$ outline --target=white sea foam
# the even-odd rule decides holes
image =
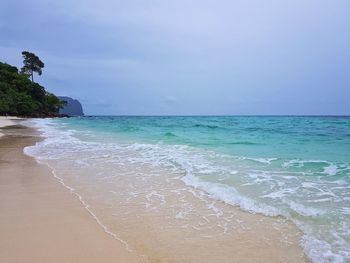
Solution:
[[[332,176],[337,174],[337,166],[333,164],[330,164],[330,165],[324,168],[324,173],[325,173]]]
[[[276,216],[280,214],[278,210],[272,207],[257,203],[253,200],[242,196],[232,187],[229,187],[225,185],[217,183],[212,183],[204,182],[199,179],[191,174],[188,174],[181,179],[186,183],[186,184],[193,187],[204,191],[208,193],[209,197],[214,198],[212,199],[223,201],[228,204],[237,205],[241,208],[247,211],[254,213],[259,213],[270,216]]]
[[[311,207],[307,207],[300,203],[298,203],[288,200],[290,201],[286,201],[286,202],[292,210],[296,212],[300,215],[306,216],[307,217],[312,216],[310,217],[314,217],[326,214],[326,211],[316,208]]]
[[[183,213],[184,212],[179,211],[181,212],[178,212],[175,216],[176,219],[184,219],[185,217]]]
[[[296,189],[295,188],[293,189],[284,189],[278,190],[262,196],[264,198],[270,198],[275,200],[276,199],[281,199],[287,196],[291,196],[289,195],[294,194]]]
[[[308,163],[320,163],[329,164],[329,162],[324,160],[305,160],[295,159],[291,159],[293,160],[289,160],[283,163],[283,166],[287,166],[286,167],[290,166],[294,166],[301,167]]]
[[[279,159],[275,158],[256,158],[240,157],[243,159],[249,160],[265,164],[271,164],[272,161],[275,161]]]

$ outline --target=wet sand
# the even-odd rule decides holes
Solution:
[[[23,147],[31,145],[40,140],[36,131],[25,127],[16,125],[4,128],[0,131],[5,135],[0,138],[0,262],[7,263],[20,263],[24,262],[31,263],[58,262],[62,263],[117,262],[141,262],[141,257],[134,252],[127,251],[125,245],[108,234],[99,226],[95,220],[82,205],[76,196],[71,193],[53,177],[48,167],[39,164],[32,158],[23,154]],[[0,124],[4,126],[16,123],[1,120]]]
[[[92,175],[98,173],[91,168],[91,177],[84,169],[84,176],[79,177],[77,182],[70,178],[73,171],[69,169],[57,172],[67,185],[74,187],[108,229],[127,241],[130,246],[148,256],[149,262],[218,262],[222,263],[243,262],[265,262],[276,263],[285,262],[294,263],[309,262],[300,244],[302,237],[302,233],[294,224],[282,217],[268,217],[258,214],[253,214],[243,211],[239,207],[226,204],[209,198],[207,194],[184,185],[182,181],[171,179],[165,171],[156,171],[147,166],[139,167],[142,172],[139,176],[124,176],[129,171],[135,171],[135,167],[130,166],[118,167],[114,164],[112,168],[117,170],[120,175],[103,182]],[[74,170],[75,175],[80,173]],[[112,170],[105,173],[111,174]]]
[[[10,117],[0,116],[0,128],[1,130],[1,127],[5,127],[7,126],[14,125],[16,124],[16,120],[18,120],[18,118],[16,117]],[[0,137],[4,136],[0,129],[0,136]]]

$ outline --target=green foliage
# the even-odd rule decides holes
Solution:
[[[24,66],[21,69],[21,73],[27,74],[27,75],[31,76],[33,82],[33,73],[35,72],[39,74],[40,76],[42,73],[42,68],[44,68],[44,63],[40,60],[38,56],[37,56],[33,53],[27,51],[23,51],[22,54],[24,60],[23,61]]]
[[[5,63],[0,63],[0,115],[9,115],[30,116],[34,117],[57,116],[60,108],[63,107],[63,103],[54,95],[48,92],[40,85],[29,80],[27,74],[19,73],[17,68]]]

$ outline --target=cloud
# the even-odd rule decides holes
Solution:
[[[172,96],[167,96],[167,98],[166,96],[164,100],[167,104],[168,103],[172,104],[177,103],[177,98]]]
[[[282,101],[281,105],[271,106],[269,113],[284,110],[292,114],[312,112],[308,101],[301,99],[318,94],[322,103],[315,102],[312,111],[321,113],[344,111],[350,80],[347,70],[350,66],[350,44],[349,19],[350,2],[345,0],[333,2],[312,0],[262,1],[196,0],[190,1],[132,0],[128,1],[114,0],[75,0],[51,0],[15,1],[5,0],[0,2],[0,32],[2,39],[0,50],[1,59],[20,66],[22,50],[34,51],[45,63],[45,73],[38,79],[52,91],[81,98],[86,101],[88,113],[101,113],[101,108],[94,103],[98,96],[110,113],[160,114],[165,110],[169,113],[193,114],[198,113],[232,114],[237,113],[264,113],[266,106],[271,100]],[[338,101],[337,106],[331,101]]]

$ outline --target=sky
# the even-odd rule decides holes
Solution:
[[[0,0],[0,60],[21,68],[22,62],[21,52],[25,50],[35,52],[45,64],[42,76],[34,76],[36,81],[55,94],[69,96],[80,100],[86,114],[93,115],[325,115],[350,115],[350,0],[271,0],[267,1],[255,0],[98,0],[34,0],[30,1],[12,0]]]

